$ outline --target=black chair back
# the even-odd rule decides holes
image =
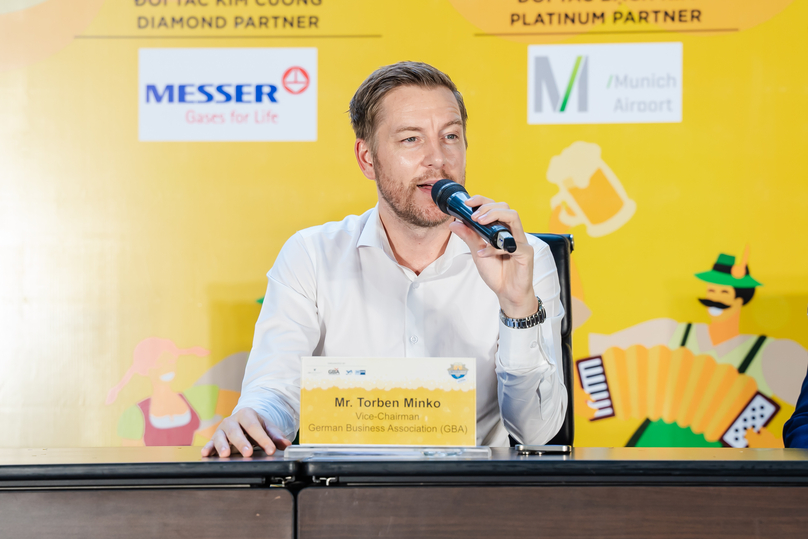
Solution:
[[[574,438],[573,389],[574,379],[573,375],[571,289],[570,280],[570,255],[574,247],[573,235],[542,234],[536,233],[532,235],[547,243],[551,250],[557,268],[561,291],[560,300],[565,311],[561,326],[562,352],[561,362],[568,399],[565,419],[559,431],[547,444],[552,445],[572,445]],[[509,436],[512,447],[517,442]]]

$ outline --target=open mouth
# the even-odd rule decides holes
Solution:
[[[699,302],[706,306],[708,311],[708,314],[713,317],[718,317],[727,309],[731,306],[718,302],[707,299],[699,299]]]
[[[417,184],[417,187],[420,189],[429,191],[431,193],[432,188],[435,183],[440,180],[434,179],[436,180],[431,180],[421,183]]]

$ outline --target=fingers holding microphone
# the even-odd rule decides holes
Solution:
[[[467,226],[459,219],[455,219],[449,226],[450,230],[464,241],[468,246],[473,256],[480,257],[487,249],[496,250],[486,242],[474,231]]]
[[[459,220],[470,230],[477,234],[490,248],[483,243],[474,240],[471,235],[466,234],[461,225],[451,225],[451,229],[465,241],[473,251],[481,257],[501,257],[506,254],[512,254],[516,252],[519,244],[528,247],[528,243],[517,212],[503,202],[496,202],[491,199],[478,195],[471,197],[463,186],[449,179],[441,179],[432,186],[432,198],[441,211]],[[525,255],[532,256],[531,253],[516,253],[517,258],[521,258]]]
[[[442,180],[433,186],[433,198],[440,209],[459,220],[450,224],[450,229],[466,242],[482,279],[497,296],[502,310],[510,316],[518,318],[528,316],[536,311],[537,300],[533,290],[533,280],[534,248],[529,244],[518,214],[505,203],[480,196],[469,197],[464,188],[448,180]],[[510,242],[500,241],[505,236]]]
[[[465,201],[467,205],[476,209],[470,218],[476,222],[485,226],[496,224],[504,225],[509,230],[515,241],[516,249],[512,250],[498,249],[491,245],[488,246],[477,254],[482,257],[513,255],[518,252],[517,256],[523,254],[528,243],[517,211],[513,209],[505,202],[496,202],[480,195],[476,195]]]
[[[432,188],[432,198],[441,211],[462,221],[464,225],[475,232],[490,245],[497,249],[503,250],[508,253],[513,253],[517,247],[516,241],[507,227],[493,218],[488,224],[484,224],[472,218],[474,204],[463,186],[451,180],[443,179],[435,183]],[[494,204],[491,200],[479,196],[475,198],[476,202]]]

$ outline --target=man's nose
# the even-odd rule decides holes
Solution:
[[[431,138],[425,148],[424,165],[432,168],[441,169],[447,162],[447,156],[446,151],[439,138]]]

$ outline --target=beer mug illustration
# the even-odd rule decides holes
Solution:
[[[600,237],[615,231],[629,221],[636,209],[636,203],[629,198],[619,179],[601,158],[601,149],[597,144],[578,141],[563,150],[561,154],[553,157],[547,171],[548,181],[559,186],[559,192],[550,200],[552,209],[562,206],[559,218],[562,223],[571,227],[581,224],[586,225],[587,233],[593,237]]]

